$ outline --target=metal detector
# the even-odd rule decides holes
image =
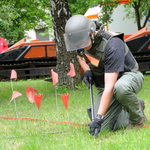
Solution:
[[[91,105],[91,115],[92,119],[91,117],[92,121],[91,119],[92,123],[95,119],[94,111],[93,102],[93,96],[92,85],[90,82],[90,91]],[[90,65],[89,64],[91,63],[86,56],[84,52],[84,49],[79,49],[77,50],[79,54],[80,52],[80,56],[84,58],[86,62],[86,64]],[[98,130],[99,129],[95,129],[94,137],[97,138],[98,132],[99,134]]]
[[[90,92],[91,106],[91,111],[92,119],[92,123],[95,119],[94,111],[93,102],[93,95],[92,84],[90,82]],[[99,133],[97,128],[95,129],[94,138],[97,138],[98,134]]]
[[[90,82],[90,93],[91,105],[91,110],[92,120],[93,122],[95,118],[94,113],[93,101],[93,97],[92,84]]]

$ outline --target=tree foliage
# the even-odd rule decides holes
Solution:
[[[83,0],[69,0],[70,7],[72,15],[80,14],[84,15],[88,8],[89,8],[91,4],[90,5],[90,0],[85,0],[87,1]]]
[[[150,8],[150,2],[147,0],[129,0],[129,3],[125,3],[124,6],[125,8],[125,12],[126,14],[124,18],[134,18],[136,23],[137,23],[138,30],[139,30],[144,27],[145,27],[149,17],[150,17],[150,11],[149,6]],[[112,14],[115,8],[116,8],[121,4],[120,1],[122,0],[113,0],[115,1],[109,0],[94,0],[94,1],[92,0],[92,2],[97,3],[103,8],[103,15],[100,19],[100,22],[101,20],[104,24],[104,22],[108,22],[110,23],[114,20],[111,17]],[[145,17],[145,20],[143,24],[141,23],[141,19],[143,19]],[[148,10],[147,16],[146,18],[145,15],[146,10]]]
[[[6,42],[16,41],[16,42],[25,37],[26,37],[26,32],[24,31],[27,31],[31,29],[47,27],[45,31],[47,31],[41,35],[45,37],[48,33],[52,37],[54,36],[52,35],[51,35],[53,28],[52,22],[52,18],[50,14],[50,1],[48,0],[27,0],[29,1],[23,0],[1,0],[0,3],[1,7],[0,12],[1,16],[0,17],[0,36],[6,39],[8,41]],[[90,0],[82,1],[84,0],[69,0],[71,11],[73,15],[76,14],[84,14],[86,11],[88,7],[89,9]],[[41,23],[45,21],[45,24]]]
[[[46,14],[50,12],[44,10],[46,9],[45,4],[46,2],[48,5],[48,0],[27,0],[29,1],[23,0],[1,0],[0,3],[1,7],[0,12],[1,16],[0,17],[0,36],[6,39],[7,39],[8,42],[13,41],[17,41],[25,37],[25,31],[27,31],[30,29],[34,29],[38,24],[38,23],[46,20]]]

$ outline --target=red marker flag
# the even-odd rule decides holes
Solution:
[[[69,97],[69,94],[68,93],[66,94],[61,95],[62,100],[67,111]]]
[[[26,87],[26,94],[28,99],[32,104],[34,101],[34,97],[37,91],[37,90],[31,87],[27,86]]]
[[[71,63],[70,62],[70,67],[71,69],[67,75],[68,77],[70,74],[71,77],[75,76],[75,72],[74,65]]]
[[[22,94],[17,91],[14,91],[12,95],[12,97],[9,103],[8,102],[8,106],[12,100],[22,95]]]
[[[53,83],[54,88],[56,88],[56,84],[58,81],[58,74],[57,73],[52,70],[54,69],[51,69],[51,71]]]
[[[15,70],[11,70],[11,75],[10,79],[14,79],[17,80],[17,74]]]
[[[40,108],[40,107],[42,99],[43,94],[37,94],[39,95],[35,95],[34,99],[35,97],[35,102],[39,110]]]

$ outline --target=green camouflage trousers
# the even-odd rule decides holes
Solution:
[[[119,80],[118,79],[114,87],[114,94],[108,109],[105,115],[105,120],[102,125],[102,130],[103,128],[107,128],[110,130],[115,130],[122,127],[126,127],[129,124],[136,124],[140,122],[143,116],[142,112],[139,106],[139,102],[137,96],[138,92],[141,90],[144,80],[143,74],[140,72],[135,73],[133,72],[125,72]],[[97,87],[98,92],[97,93],[97,97],[96,99],[94,108],[95,114],[96,115],[98,110],[102,94],[104,89],[99,87]]]

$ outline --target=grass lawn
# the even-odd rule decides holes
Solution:
[[[81,86],[82,85],[78,86],[78,90],[73,91],[72,89],[68,90],[65,88],[63,89],[59,87],[55,90],[52,83],[44,81],[41,79],[34,80],[30,80],[22,81],[24,80],[16,81],[12,82],[13,87],[13,91],[19,91],[23,95],[15,99],[16,103],[16,110],[14,100],[8,105],[11,99],[12,93],[11,81],[4,82],[0,82],[0,117],[16,117],[16,113],[20,118],[38,119],[38,121],[30,120],[18,120],[6,119],[0,118],[0,150],[43,150],[90,150],[94,149],[99,150],[148,150],[150,146],[149,147],[150,131],[150,88],[150,76],[145,74],[145,80],[144,85],[142,89],[138,95],[140,98],[144,99],[146,108],[145,113],[148,119],[143,128],[139,131],[133,130],[123,135],[123,130],[119,130],[114,132],[110,132],[106,130],[100,132],[97,139],[95,139],[88,133],[89,127],[85,126],[86,123],[90,122],[86,110],[87,106],[90,106],[90,93],[88,89],[85,85]],[[26,86],[32,87],[38,90],[36,94],[43,94],[43,95],[39,111],[35,103],[30,103],[26,95]],[[60,95],[69,93],[68,111],[66,110]],[[96,97],[96,89],[93,85],[93,90],[94,100]],[[68,123],[72,122],[71,125]]]

